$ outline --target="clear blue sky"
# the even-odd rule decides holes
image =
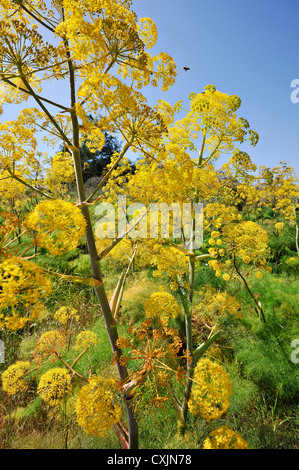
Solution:
[[[206,84],[214,84],[218,90],[230,94],[237,94],[243,100],[239,112],[259,134],[260,140],[257,146],[250,151],[251,159],[258,165],[264,164],[271,166],[282,160],[286,160],[299,172],[299,104],[292,103],[290,97],[292,91],[291,84],[292,80],[299,79],[299,0],[133,0],[133,8],[139,17],[151,17],[158,27],[158,40],[152,51],[157,52],[163,51],[169,53],[174,59],[178,68],[178,75],[175,85],[168,91],[163,94],[163,99],[172,104],[181,99],[188,101],[189,92],[200,92]],[[161,97],[161,90],[144,89],[145,95],[154,102]],[[184,65],[190,67],[190,71],[184,72]]]
[[[139,17],[151,17],[158,27],[158,40],[151,53],[168,52],[174,59],[178,68],[178,75],[174,86],[166,93],[157,88],[147,87],[142,90],[153,106],[161,98],[173,104],[179,100],[188,101],[188,95],[192,92],[201,92],[206,84],[214,84],[218,90],[230,94],[237,94],[243,100],[239,112],[259,134],[260,140],[256,148],[250,148],[250,154],[255,164],[271,166],[282,160],[286,160],[299,172],[299,104],[291,103],[291,82],[299,77],[299,0],[133,0],[133,8]],[[13,119],[19,106],[7,105],[1,117],[1,121]],[[50,94],[54,92],[56,97],[61,96],[61,102],[65,102],[65,91],[61,91],[58,83],[53,88],[53,82],[49,88]],[[36,106],[30,99],[25,106]],[[187,73],[182,69],[185,65],[191,68]],[[48,147],[49,155],[54,152]]]

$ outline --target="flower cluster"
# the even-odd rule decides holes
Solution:
[[[51,330],[41,335],[35,347],[34,352],[34,357],[36,362],[40,362],[45,359],[53,355],[55,355],[52,359],[54,362],[56,354],[61,352],[65,345],[65,339],[63,335],[59,331],[55,330]]]
[[[194,370],[194,382],[192,387],[190,399],[188,405],[191,413],[195,415],[200,413],[203,418],[209,421],[212,419],[218,419],[226,412],[229,406],[229,399],[232,392],[232,384],[225,370],[219,365],[207,359],[200,359]]]
[[[26,222],[26,226],[35,232],[37,240],[40,246],[46,248],[50,254],[59,255],[76,248],[81,237],[85,236],[86,222],[84,216],[79,208],[68,202],[61,200],[50,200],[48,201],[40,202],[28,216]]]
[[[53,156],[51,163],[51,167],[48,167],[46,177],[44,183],[48,187],[52,194],[56,195],[61,194],[65,195],[67,186],[67,184],[75,180],[75,172],[72,157],[69,153],[65,152],[60,152]]]
[[[239,263],[252,264],[255,269],[250,270],[254,272],[258,278],[262,277],[262,270],[266,270],[270,271],[271,268],[266,266],[266,260],[269,255],[268,238],[267,232],[256,223],[249,221],[242,221],[238,223],[234,222],[225,225],[222,229],[222,238],[224,248],[219,249],[214,247],[210,248],[208,253],[216,259],[209,260],[208,265],[214,270],[217,277],[221,277],[228,282],[234,272],[238,267]]]
[[[240,180],[247,180],[250,173],[256,171],[257,168],[255,164],[253,164],[250,157],[246,152],[242,151],[237,148],[235,148],[232,153],[232,155],[226,163],[222,167],[222,168],[228,177],[232,177],[237,174]],[[249,131],[251,135],[250,139],[253,146],[257,144],[258,138],[258,134],[254,131]]]
[[[0,256],[5,255],[4,256],[8,254],[8,247],[12,237],[17,228],[20,223],[18,216],[7,211],[2,211],[4,212],[0,212]],[[0,189],[0,197],[1,195],[1,187]]]
[[[137,376],[141,377],[145,374],[149,374],[160,368],[163,362],[172,362],[177,355],[182,345],[181,341],[176,330],[168,327],[158,322],[158,326],[155,327],[152,319],[148,318],[137,326],[129,328],[130,338],[124,337],[120,337],[116,344],[121,348],[128,348],[127,356],[123,354],[119,360],[125,364],[130,360],[139,362],[139,366],[134,373]]]
[[[153,271],[153,277],[161,277],[165,274],[169,280],[169,285],[172,290],[176,290],[179,284],[185,284],[185,278],[188,271],[189,262],[188,257],[177,249],[173,247],[169,247],[161,246],[159,250],[159,254],[156,258],[155,262],[156,270]]]
[[[37,392],[40,396],[42,400],[51,405],[54,406],[60,403],[63,398],[70,392],[72,388],[71,383],[71,377],[67,370],[63,368],[57,367],[49,370],[44,374],[42,376],[40,380],[38,385]]]
[[[156,318],[160,319],[161,323],[167,325],[169,322],[170,318],[174,318],[178,316],[179,312],[179,307],[174,297],[170,294],[166,292],[160,291],[162,292],[157,292],[151,295],[149,299],[146,302],[144,306],[146,317],[151,318]]]
[[[139,20],[139,24],[137,29],[139,30],[139,34],[141,38],[145,44],[148,49],[152,48],[156,42],[157,38],[158,35],[156,26],[152,19],[148,18],[142,18],[140,19]]]
[[[286,162],[282,161],[279,165],[271,168],[267,168],[264,166],[260,166],[260,173],[257,178],[257,184],[264,206],[269,206],[277,213],[281,215],[285,221],[287,221],[292,225],[298,225],[297,216],[298,218],[299,202],[299,186],[298,184],[299,180],[295,170]]]
[[[90,346],[95,345],[97,344],[98,340],[97,336],[94,332],[88,330],[84,331],[83,331],[77,335],[76,339],[75,348],[79,350],[90,347]]]
[[[72,319],[78,321],[80,317],[79,318],[78,312],[77,310],[72,308],[68,306],[62,306],[55,312],[54,317],[57,320],[62,324],[65,325]]]
[[[238,224],[230,224],[223,228],[224,241],[229,245],[229,250],[246,264],[254,261],[257,265],[259,261],[261,264],[265,264],[265,258],[268,254],[269,251],[268,246],[268,236],[265,230],[257,224],[251,221],[243,221]]]
[[[83,428],[86,434],[101,437],[105,435],[112,425],[119,422],[122,414],[120,406],[113,405],[113,400],[116,389],[116,382],[111,379],[105,379],[99,376],[94,376],[90,378],[89,382],[80,389],[75,406],[78,424]]]
[[[228,206],[217,201],[213,202],[209,202],[204,208],[204,225],[205,229],[211,226],[211,238],[217,239],[221,237],[220,231],[221,227],[228,224],[242,219],[242,217],[235,207],[229,206]],[[219,242],[215,244],[218,246]]]
[[[148,318],[141,323],[129,329],[130,337],[123,336],[119,337],[117,344],[119,348],[128,350],[123,352],[119,359],[121,364],[126,365],[131,361],[134,363],[134,371],[130,376],[130,380],[135,383],[134,392],[134,400],[135,406],[140,405],[146,400],[148,406],[149,402],[160,405],[167,402],[166,390],[166,386],[177,375],[182,375],[182,371],[178,369],[178,354],[182,347],[182,342],[176,330],[167,326],[158,319]]]
[[[14,364],[8,367],[2,374],[2,382],[3,390],[10,395],[14,395],[24,391],[28,388],[28,384],[26,382],[23,377],[27,372],[30,366],[30,362],[19,361]]]
[[[200,292],[202,298],[200,303],[196,304],[195,311],[201,312],[204,311],[213,316],[215,313],[219,319],[222,315],[226,312],[241,319],[241,307],[239,301],[235,297],[230,295],[226,292],[217,292],[216,289],[209,285],[205,285]]]
[[[248,445],[245,440],[242,439],[240,435],[226,426],[223,426],[211,432],[208,438],[206,438],[203,444],[203,449],[248,449]]]
[[[0,326],[5,326],[9,329],[14,330],[21,328],[29,321],[37,317],[43,307],[40,301],[41,296],[51,292],[51,282],[45,275],[42,269],[38,265],[31,261],[25,260],[15,257],[10,257],[5,259],[0,264],[0,313]]]
[[[285,222],[278,222],[275,224],[275,228],[279,234],[281,232],[285,224],[283,223]]]

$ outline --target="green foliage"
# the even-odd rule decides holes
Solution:
[[[69,265],[71,272],[76,274],[82,276],[90,277],[91,273],[90,259],[88,254],[82,254],[70,260]]]
[[[218,289],[222,290],[224,286],[226,286],[225,280],[224,282],[222,278],[220,278],[215,275],[215,271],[209,268],[206,264],[202,263],[201,262],[195,274],[195,284],[194,289],[195,291],[199,291],[203,286],[208,284],[217,289]]]
[[[17,407],[13,413],[12,415],[13,419],[14,419],[19,422],[21,421],[25,421],[31,418],[37,418],[39,415],[42,404],[42,399],[38,396],[33,402],[29,403],[29,405],[25,407]]]
[[[291,340],[298,337],[298,326],[294,327],[294,322],[284,322],[283,326],[278,320],[279,316],[273,315],[271,318],[268,314],[266,324],[262,324],[253,317],[245,319],[240,323],[230,318],[225,318],[226,338],[227,342],[226,347],[232,348],[233,352],[233,361],[237,364],[242,377],[259,387],[259,393],[264,392],[272,398],[276,393],[280,403],[287,403],[294,405],[299,393],[299,370],[296,364],[291,363]]]
[[[271,264],[273,272],[280,273],[284,272],[290,274],[294,274],[298,273],[298,257],[296,253],[296,247],[294,233],[294,226],[284,226],[283,230],[279,233],[274,229],[273,225],[270,225],[268,230],[269,236],[269,246],[271,250]],[[295,261],[289,263],[289,259],[295,257]]]

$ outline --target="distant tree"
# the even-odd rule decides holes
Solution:
[[[81,160],[81,164],[84,184],[89,178],[96,176],[101,176],[105,167],[111,162],[111,157],[114,152],[120,152],[121,148],[121,144],[118,140],[117,137],[111,134],[104,130],[102,130],[105,138],[105,143],[101,149],[93,151],[90,147],[88,140],[84,141],[80,147]],[[89,114],[88,121],[96,123],[97,121]],[[61,145],[59,151],[63,151],[63,145]],[[68,152],[71,153],[68,149],[64,149]]]
[[[111,162],[111,157],[114,152],[119,152],[121,148],[121,145],[116,136],[110,134],[106,131],[103,131],[105,138],[105,143],[101,150],[97,150],[93,152],[89,149],[85,142],[82,145],[80,149],[81,155],[81,161],[84,183],[90,178],[94,176],[101,176],[105,167]]]

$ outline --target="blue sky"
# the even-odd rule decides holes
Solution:
[[[168,91],[163,93],[157,89],[145,88],[144,93],[153,104],[161,97],[172,104],[181,99],[188,101],[188,95],[192,92],[200,92],[206,84],[214,84],[221,92],[239,95],[243,103],[238,113],[248,120],[252,128],[259,132],[260,140],[256,147],[249,151],[255,164],[272,166],[282,160],[287,160],[299,173],[299,104],[291,103],[291,81],[299,78],[299,0],[133,0],[133,8],[139,17],[151,17],[158,27],[158,40],[151,52],[165,51],[174,58],[178,68],[178,74],[175,85]],[[184,65],[190,67],[190,71],[184,72]]]
[[[155,105],[160,98],[172,104],[182,99],[187,103],[190,92],[200,92],[206,84],[214,84],[219,91],[240,96],[242,103],[239,114],[248,120],[252,128],[259,132],[260,140],[255,148],[250,148],[250,154],[254,164],[272,166],[282,160],[286,160],[299,172],[299,102],[295,104],[291,102],[291,82],[299,77],[299,36],[298,32],[299,0],[133,0],[133,8],[139,17],[151,17],[158,27],[158,40],[151,53],[166,52],[174,58],[178,69],[178,74],[175,84],[166,92],[162,92],[159,88],[147,87],[142,90],[151,105]],[[16,117],[17,106],[7,105],[1,117],[2,122]],[[52,83],[48,89],[54,97],[60,96],[65,102],[65,92]],[[49,148],[40,148],[51,155],[53,151]],[[36,106],[31,100],[24,106]],[[191,67],[188,72],[183,71],[184,66]]]

